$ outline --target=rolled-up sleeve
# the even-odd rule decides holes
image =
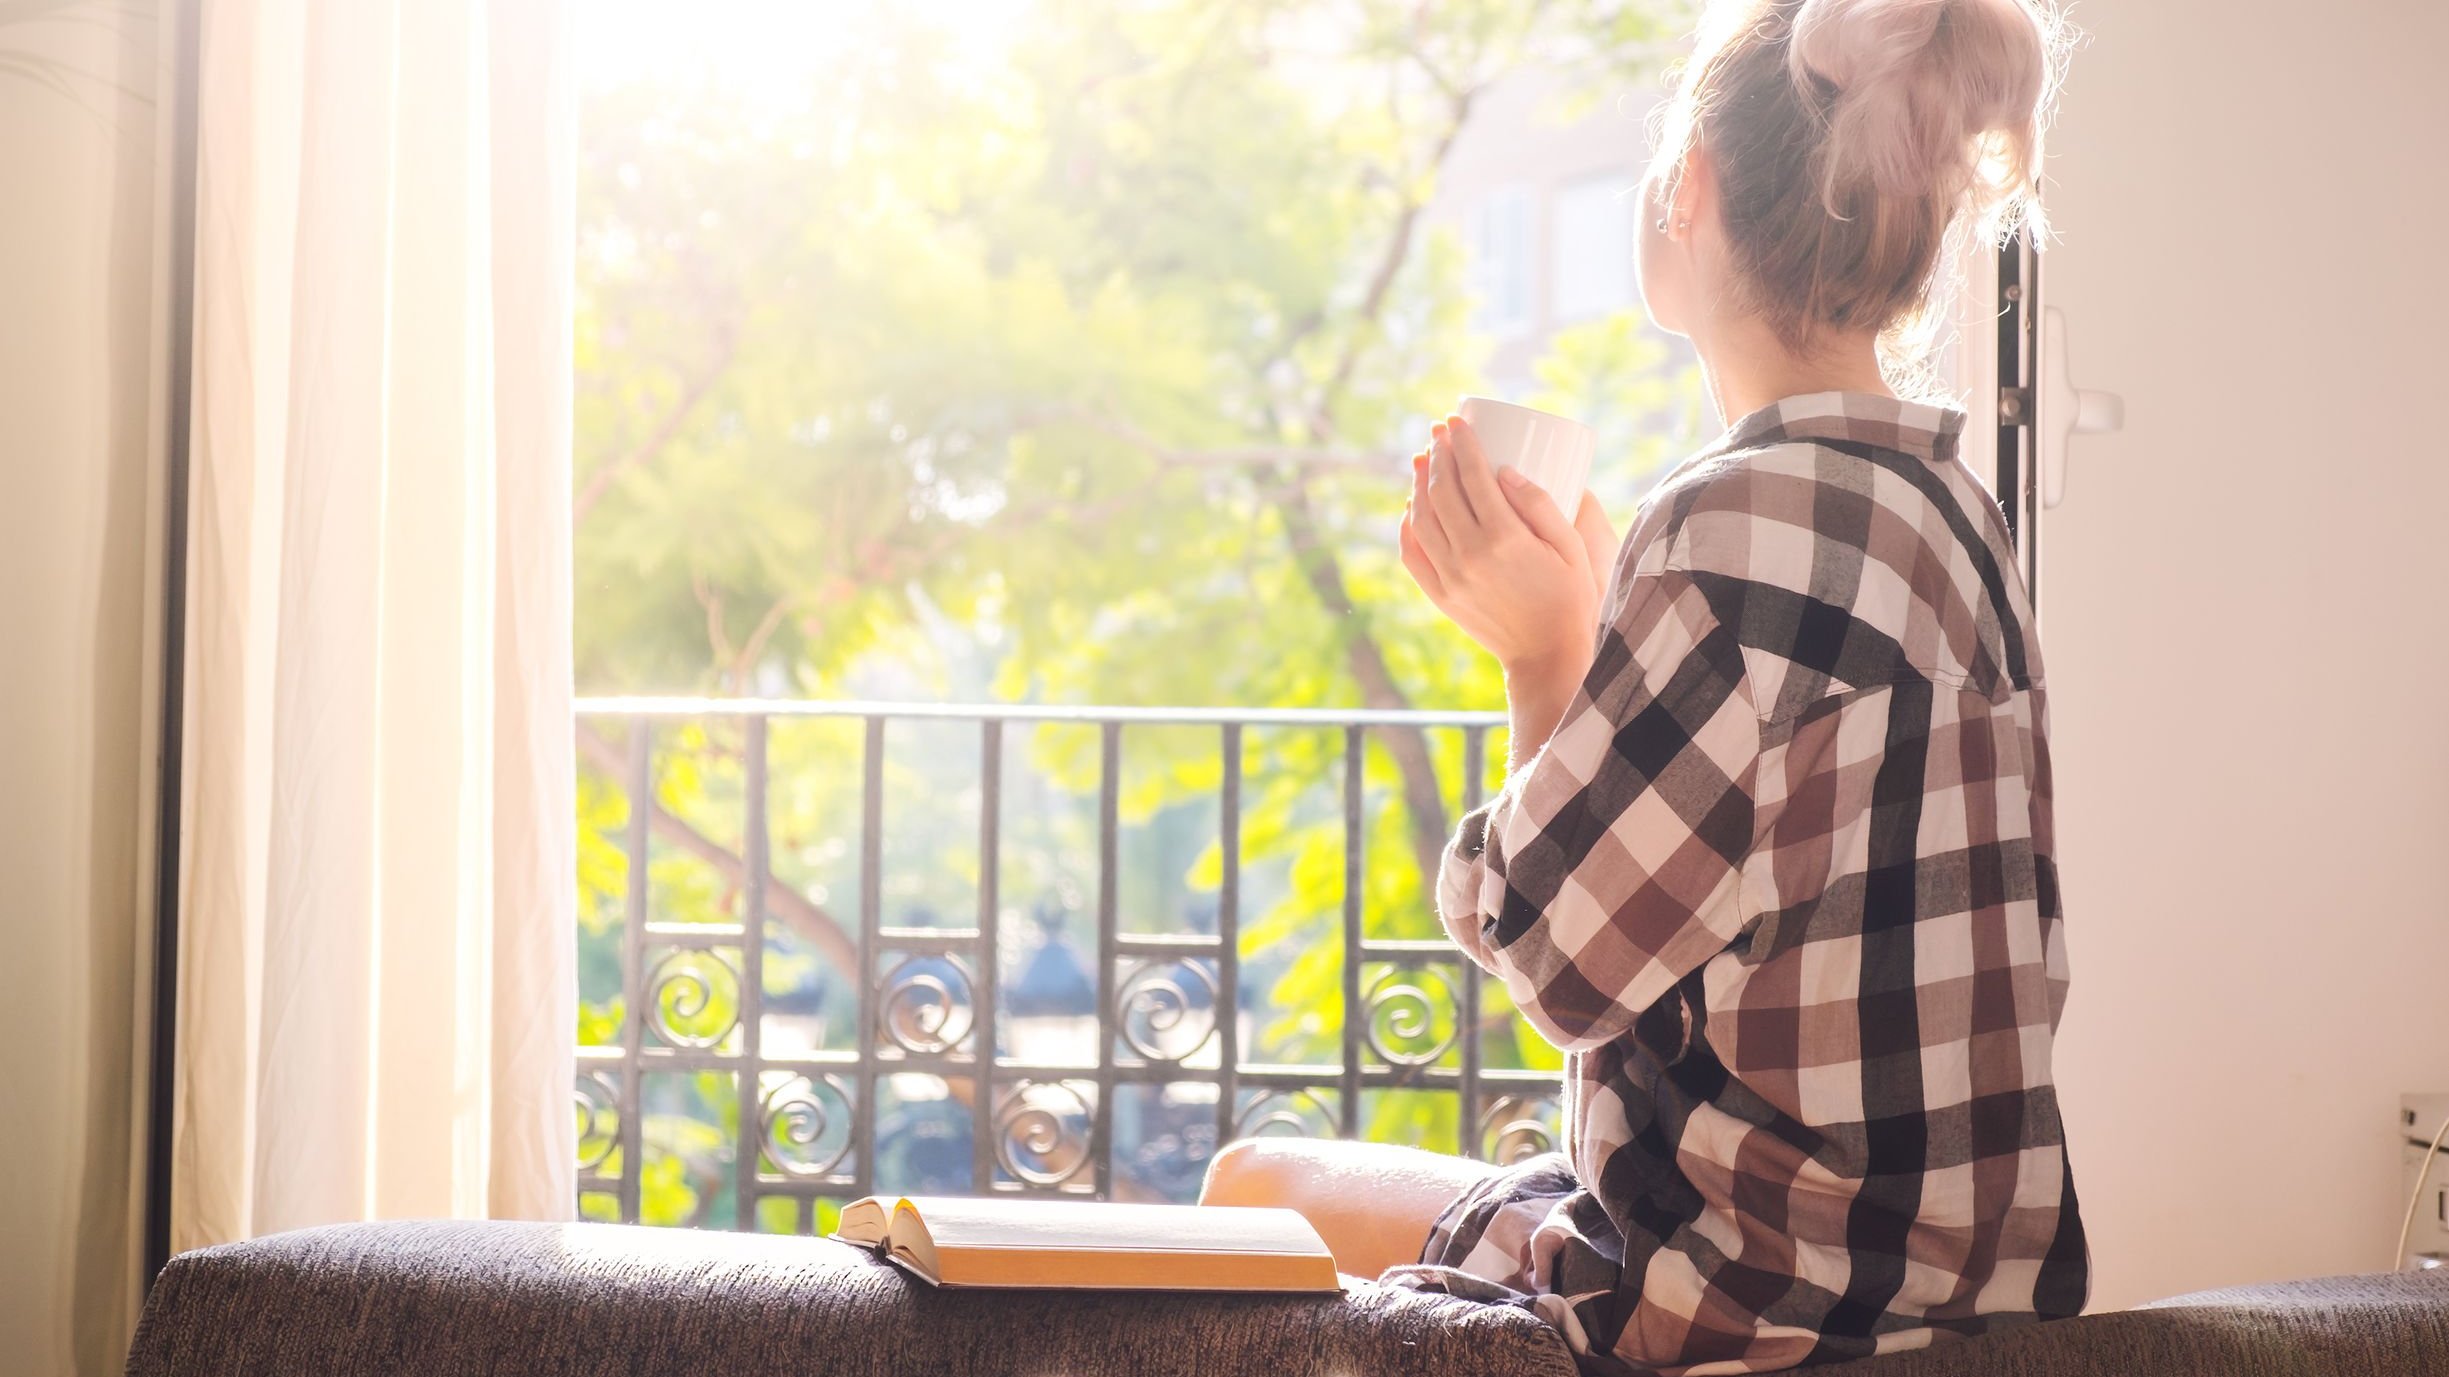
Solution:
[[[1485,806],[1464,818],[1442,861],[1438,909],[1447,931],[1469,957],[1504,981],[1516,1004],[1542,1034],[1566,1050],[1586,1050],[1616,1038],[1681,979],[1740,936],[1743,909],[1736,892],[1755,834],[1755,788],[1761,734],[1740,644],[1687,574],[1670,568],[1635,576],[1620,588],[1589,674],[1550,739]]]

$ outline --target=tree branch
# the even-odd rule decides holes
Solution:
[[[763,884],[768,914],[814,947],[822,958],[854,985],[860,966],[856,944],[835,916],[768,871]],[[711,865],[735,886],[745,887],[749,872],[742,857],[664,807],[651,793],[646,799],[630,799],[631,807],[647,807],[650,831]],[[628,768],[626,752],[582,722],[575,733],[580,753],[614,780],[626,780]],[[643,858],[632,857],[631,864],[643,864]]]
[[[702,572],[692,568],[690,572],[691,591],[703,611],[710,652],[718,663],[717,675],[724,673],[720,667],[731,663],[733,654],[723,620],[723,601],[720,593],[709,585]]]
[[[1376,710],[1405,710],[1415,705],[1393,677],[1382,648],[1349,592],[1340,563],[1326,542],[1314,508],[1292,472],[1280,469],[1265,495],[1281,517],[1296,564],[1321,606],[1343,627],[1346,662],[1367,707]],[[1393,284],[1409,256],[1414,226],[1425,205],[1419,197],[1407,197],[1389,232],[1340,360],[1310,407],[1305,426],[1314,444],[1326,445],[1334,433],[1333,413],[1355,372],[1371,331],[1382,316]],[[1434,895],[1448,831],[1443,798],[1423,728],[1376,728],[1398,767],[1410,830],[1410,839],[1425,894]],[[1433,185],[1469,116],[1477,89],[1464,89],[1451,96],[1448,122],[1431,151],[1425,184]]]
[[[685,382],[680,397],[641,443],[590,473],[573,500],[573,525],[580,524],[623,474],[655,458],[675,439],[684,423],[729,367],[737,352],[738,330],[727,325],[721,328],[719,343],[712,361]]]
[[[1410,255],[1414,227],[1426,204],[1417,196],[1406,198],[1389,234],[1358,313],[1358,328],[1347,338],[1343,353],[1325,386],[1320,389],[1308,419],[1312,441],[1324,444],[1333,431],[1332,412],[1348,385],[1364,350],[1368,327],[1374,327],[1381,318],[1393,284]],[[1479,91],[1467,87],[1451,95],[1447,123],[1429,156],[1426,183],[1433,185],[1468,120]]]
[[[771,604],[730,664],[725,676],[730,692],[742,692],[743,682],[752,671],[770,639],[779,629],[787,613],[802,600],[798,591],[786,591]]]
[[[1344,641],[1347,668],[1359,687],[1364,706],[1374,710],[1403,710],[1415,705],[1394,679],[1381,647],[1349,593],[1340,565],[1324,542],[1306,492],[1288,482],[1278,488],[1271,499],[1282,518],[1297,566],[1322,607],[1348,631]],[[1415,861],[1420,868],[1425,893],[1433,896],[1449,829],[1443,799],[1424,730],[1417,727],[1381,727],[1372,729],[1392,755],[1400,772]]]

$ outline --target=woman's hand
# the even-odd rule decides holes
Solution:
[[[1603,601],[1621,548],[1621,538],[1616,534],[1594,496],[1585,489],[1573,525],[1588,555],[1591,576],[1598,598]]]
[[[1400,534],[1403,564],[1435,605],[1504,665],[1509,678],[1572,684],[1586,672],[1593,649],[1597,603],[1612,562],[1615,539],[1593,501],[1585,495],[1578,521],[1568,522],[1543,490],[1512,468],[1497,475],[1467,422],[1451,417],[1433,428],[1431,448],[1413,459],[1413,486]]]

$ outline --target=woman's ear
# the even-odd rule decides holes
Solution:
[[[1714,162],[1707,150],[1697,143],[1681,159],[1680,173],[1673,181],[1670,202],[1660,213],[1666,218],[1668,236],[1678,242],[1688,242],[1693,226],[1708,221],[1716,214],[1716,182]]]
[[[1656,164],[1643,185],[1639,231],[1636,236],[1636,268],[1644,307],[1654,325],[1670,334],[1687,335],[1695,296],[1692,281],[1692,260],[1689,252],[1691,191],[1683,159]]]

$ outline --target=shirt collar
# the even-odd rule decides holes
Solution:
[[[1724,453],[1798,441],[1831,440],[1865,444],[1938,463],[1955,459],[1966,418],[1963,410],[1950,406],[1914,402],[1872,393],[1841,391],[1796,395],[1770,404],[1735,421],[1707,452]]]

